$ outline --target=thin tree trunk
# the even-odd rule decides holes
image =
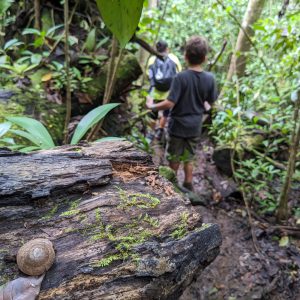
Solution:
[[[242,77],[244,75],[246,66],[246,58],[245,53],[249,51],[251,47],[251,44],[245,33],[246,32],[250,37],[253,36],[253,31],[251,27],[259,18],[262,12],[266,0],[249,0],[248,5],[243,21],[242,25],[244,30],[240,29],[237,40],[236,46],[234,52],[232,56],[229,70],[227,76],[227,80],[230,81],[234,75],[235,69],[234,71],[236,65],[236,73],[238,77]]]
[[[295,168],[300,141],[300,123],[299,119],[300,109],[300,102],[299,98],[300,96],[300,92],[298,92],[298,98],[297,102],[295,106],[294,119],[294,130],[291,139],[290,155],[289,157],[287,170],[283,185],[281,191],[279,198],[279,204],[277,212],[277,221],[283,220],[287,220],[289,212],[288,207],[288,197],[292,181],[292,178],[295,171]]]
[[[281,19],[285,14],[287,9],[290,2],[290,0],[284,0],[282,7],[279,13],[278,14],[278,18]]]
[[[64,143],[67,144],[68,140],[68,127],[71,117],[71,90],[70,69],[70,65],[69,46],[69,42],[68,44],[69,36],[69,5],[68,0],[65,0],[64,5],[64,13],[65,33],[65,60],[66,80],[66,115],[65,119],[64,138]]]
[[[40,0],[35,0],[34,3],[34,10],[35,14],[34,27],[35,28],[39,30],[41,30],[42,26],[41,25],[41,13]]]
[[[148,58],[148,53],[145,49],[141,48],[140,47],[138,55],[139,63],[142,65],[140,66],[144,66]],[[156,8],[158,4],[158,0],[149,0],[148,3],[148,8],[149,10],[154,9]]]
[[[108,67],[107,77],[105,91],[103,99],[102,105],[107,104],[111,101],[111,99],[116,80],[117,71],[121,60],[122,54],[122,49],[119,50],[119,55],[117,55],[118,51],[118,44],[117,40],[114,36],[112,42],[112,48],[109,66]],[[92,129],[87,138],[88,141],[91,141],[95,135],[99,130],[102,126],[103,120],[102,120]]]

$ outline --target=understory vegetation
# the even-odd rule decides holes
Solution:
[[[122,29],[114,24],[120,20],[117,12],[111,15],[105,1],[53,1],[49,2],[25,0],[19,1],[8,0],[0,2],[0,146],[24,152],[47,149],[64,144],[78,144],[80,140],[95,141],[126,139],[135,143],[143,150],[153,154],[153,149],[147,136],[149,119],[145,106],[145,98],[149,88],[145,71],[150,52],[159,38],[168,41],[170,50],[177,55],[184,66],[184,45],[187,38],[197,34],[205,36],[209,42],[211,49],[206,67],[216,75],[220,95],[211,117],[204,127],[216,149],[230,149],[230,164],[233,178],[238,184],[246,205],[259,214],[267,216],[276,216],[278,221],[287,220],[292,224],[300,224],[299,199],[293,197],[300,185],[299,138],[300,125],[299,118],[300,58],[299,35],[300,21],[300,2],[296,0],[284,1],[240,0],[174,0],[122,2],[129,7],[129,19]],[[184,233],[180,224],[174,237],[179,237]],[[130,16],[131,8],[138,12]],[[111,111],[109,118],[103,118]]]

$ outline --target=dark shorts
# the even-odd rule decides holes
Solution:
[[[184,138],[177,137],[170,135],[167,140],[166,155],[167,160],[173,162],[189,162],[194,161],[197,147],[200,141],[200,137]]]
[[[169,110],[164,110],[163,112],[163,116],[167,118],[169,116],[170,110],[168,109]]]

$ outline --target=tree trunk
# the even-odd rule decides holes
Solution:
[[[41,11],[40,0],[34,0],[34,12],[35,16],[34,23],[34,28],[39,29],[37,30],[41,30],[42,26],[41,25]]]
[[[182,292],[218,254],[221,241],[220,231],[217,225],[203,225],[199,213],[179,194],[175,192],[171,183],[160,177],[148,154],[138,151],[129,142],[104,142],[83,146],[66,146],[50,150],[24,155],[7,151],[0,152],[0,262],[0,285],[20,275],[16,264],[12,258],[23,243],[35,238],[47,238],[53,242],[56,252],[56,260],[51,269],[47,272],[42,285],[39,299],[150,299],[177,299]]]
[[[65,49],[64,47],[65,55],[65,59],[66,81],[66,115],[65,119],[64,136],[64,143],[67,144],[68,142],[68,127],[71,117],[72,105],[71,92],[71,88],[70,67],[70,63],[69,42],[69,0],[65,0],[64,3],[64,11],[65,41]]]
[[[295,167],[296,163],[300,140],[300,124],[299,120],[300,108],[300,93],[298,93],[298,99],[295,106],[294,121],[295,126],[294,127],[294,131],[292,134],[290,152],[286,174],[279,198],[279,204],[277,212],[277,217],[278,221],[283,220],[287,220],[289,212],[288,207],[288,198],[292,180],[295,171]]]
[[[139,50],[138,57],[140,65],[143,66],[145,65],[149,56],[149,54],[145,49],[141,48]],[[149,0],[148,3],[148,9],[151,10],[157,8],[158,2],[158,0]]]
[[[237,41],[234,52],[232,56],[229,70],[227,76],[227,80],[230,81],[235,73],[238,77],[242,77],[244,75],[246,66],[246,54],[250,49],[251,45],[249,41],[246,36],[245,31],[250,37],[253,36],[253,31],[251,27],[259,18],[262,12],[266,0],[249,0],[248,5],[243,21],[242,25],[245,32],[241,28],[238,35]]]

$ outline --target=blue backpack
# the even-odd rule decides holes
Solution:
[[[153,65],[151,65],[149,72],[149,73],[150,80],[152,88],[153,86],[158,90],[164,92],[169,90],[171,86],[172,80],[176,74],[177,73],[176,69],[176,65],[174,61],[167,56],[163,59],[157,58],[156,59]]]

